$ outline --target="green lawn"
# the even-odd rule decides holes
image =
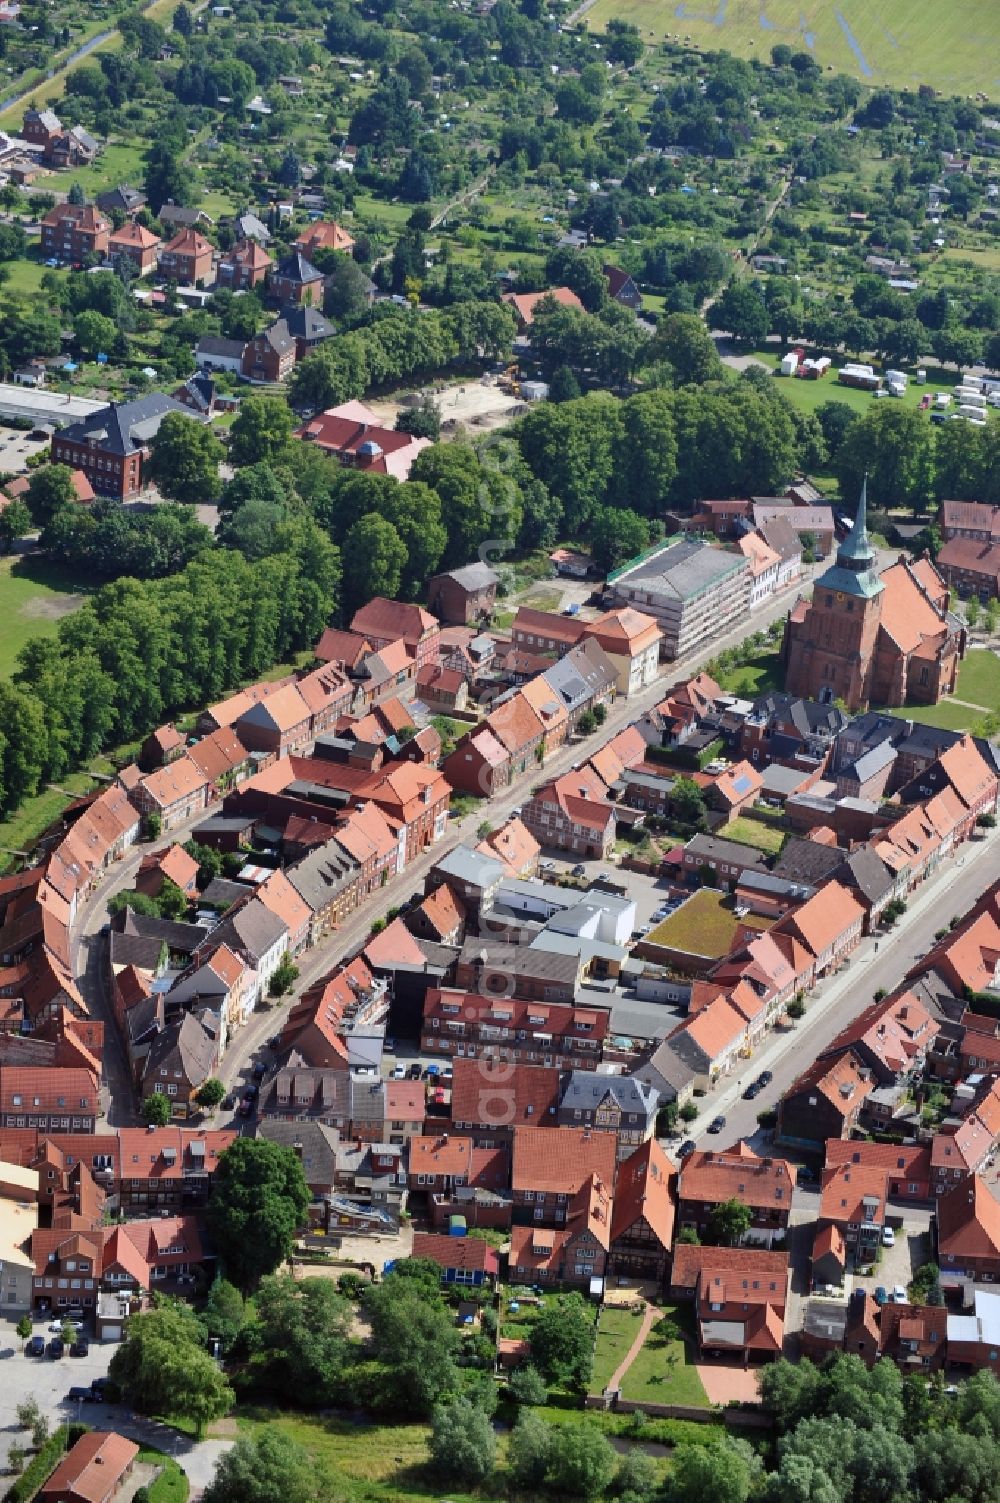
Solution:
[[[641,1402],[711,1407],[695,1365],[693,1342],[680,1339],[666,1339],[653,1328],[633,1363],[624,1376],[622,1392],[625,1399]],[[662,1313],[682,1330],[690,1326],[690,1312],[668,1306]]]
[[[784,684],[784,672],[780,657],[780,648],[771,651],[763,650],[740,666],[719,674],[717,680],[721,689],[729,693],[752,699],[771,690],[781,690]]]
[[[785,831],[748,817],[740,816],[718,830],[721,837],[754,847],[765,853],[774,854],[779,853],[785,838]]]
[[[747,915],[740,919],[736,917],[732,902],[727,896],[712,888],[703,888],[696,892],[675,912],[648,933],[646,943],[676,950],[691,955],[717,957],[728,953],[739,924],[765,930],[771,923],[754,915]]]
[[[824,68],[852,74],[869,83],[888,83],[903,87],[929,83],[949,93],[965,95],[978,89],[995,95],[1000,39],[1000,6],[979,0],[954,0],[947,6],[936,0],[911,0],[903,6],[894,0],[800,0],[769,0],[765,8],[755,0],[694,0],[679,6],[675,0],[598,0],[586,17],[587,26],[601,31],[611,17],[636,24],[648,43],[671,37],[707,49],[725,49],[742,56],[767,59],[773,44],[786,43],[794,50],[808,50]]]
[[[34,559],[0,559],[0,676],[7,677],[15,670],[17,653],[31,637],[55,635],[60,618],[79,608],[88,585],[68,577],[66,573]]]
[[[0,871],[6,872],[12,869],[16,858],[6,853],[14,851],[30,851],[40,837],[59,817],[63,810],[72,799],[92,791],[98,784],[85,773],[76,773],[62,777],[59,787],[66,791],[61,793],[55,788],[46,788],[33,798],[24,800],[16,812],[0,823]]]
[[[44,267],[40,260],[23,258],[4,263],[4,270],[7,274],[0,290],[5,296],[22,297],[31,297],[40,290],[42,277],[49,268]]]
[[[471,1494],[435,1483],[427,1467],[429,1426],[417,1424],[368,1425],[314,1416],[260,1410],[240,1412],[237,1417],[241,1433],[256,1433],[265,1427],[289,1436],[308,1452],[321,1479],[320,1497],[343,1503],[421,1503],[427,1499],[449,1498],[452,1503],[474,1503]],[[474,1496],[480,1503],[504,1497],[499,1488],[483,1487]]]
[[[775,377],[778,388],[793,406],[804,412],[815,413],[818,408],[831,401],[842,402],[863,417],[870,409],[874,399],[870,392],[839,384],[836,378],[837,359],[825,379],[812,380],[794,377]],[[928,380],[921,386],[911,379],[903,398],[885,399],[909,408],[918,409],[923,396],[940,392],[952,393],[955,383],[955,376],[938,372],[939,379],[933,379],[928,369]],[[752,351],[754,357],[772,370],[776,369],[785,350],[783,345],[780,351],[775,347]]]
[[[177,1462],[164,1453],[154,1449],[144,1448],[140,1451],[139,1461],[159,1466],[161,1471],[149,1488],[149,1503],[187,1503],[189,1488],[188,1478]]]
[[[602,1394],[638,1334],[642,1316],[629,1310],[606,1306],[601,1312],[594,1356],[593,1371],[589,1391],[594,1394]]]
[[[984,717],[982,712],[963,705],[959,705],[950,700],[945,700],[934,706],[911,705],[890,709],[886,712],[894,716],[945,729],[962,731],[974,729]]]
[[[960,667],[956,697],[974,704],[981,705],[990,710],[1000,709],[1000,657],[988,649],[975,649],[970,651]]]

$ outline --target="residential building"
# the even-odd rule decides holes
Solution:
[[[675,1195],[677,1172],[654,1137],[631,1153],[618,1167],[611,1227],[608,1267],[610,1273],[619,1277],[665,1284],[674,1235],[676,1214]]]
[[[631,1076],[611,1076],[589,1070],[573,1069],[565,1080],[558,1112],[559,1127],[578,1127],[615,1135],[618,1159],[624,1159],[654,1135],[660,1097],[654,1087]]]
[[[270,295],[279,305],[289,304],[322,306],[325,287],[325,278],[300,250],[294,250],[278,262],[272,269],[269,286]]]
[[[833,1139],[849,1139],[856,1127],[866,1099],[876,1087],[870,1070],[850,1051],[832,1060],[820,1059],[813,1063],[783,1096],[778,1106],[775,1142],[781,1146],[818,1150]]]
[[[295,343],[295,359],[299,362],[336,334],[336,329],[323,315],[319,309],[308,305],[290,305],[281,309],[281,320]]]
[[[475,563],[434,576],[428,584],[428,610],[443,623],[465,625],[478,623],[489,618],[495,606],[499,575],[485,563]]]
[[[825,1152],[826,1168],[849,1164],[888,1173],[888,1199],[906,1202],[925,1202],[931,1198],[931,1150],[925,1144],[900,1144],[836,1139],[827,1141]]]
[[[234,340],[212,335],[203,335],[195,347],[194,358],[199,369],[207,371],[216,371],[225,370],[237,374],[242,374],[247,345],[244,340]]]
[[[185,1013],[179,1022],[167,1026],[153,1039],[146,1057],[141,1089],[143,1097],[161,1093],[169,1098],[172,1116],[184,1118],[191,1115],[196,1108],[193,1100],[195,1094],[216,1069],[219,1052],[219,1041],[215,1032],[210,1030],[192,1013]]]
[[[655,617],[628,606],[608,611],[594,621],[585,623],[581,633],[581,641],[593,640],[601,647],[613,666],[617,677],[617,692],[628,697],[648,687],[657,679],[664,635]]]
[[[503,294],[502,300],[511,310],[514,316],[518,333],[522,335],[529,330],[539,304],[550,298],[562,307],[583,311],[583,305],[575,293],[567,287],[562,286],[535,292],[520,294],[511,292]]]
[[[384,427],[373,413],[358,402],[349,402],[315,415],[296,431],[296,436],[334,456],[345,466],[391,475],[401,481],[406,480],[417,456],[431,441]]]
[[[234,1129],[204,1130],[169,1126],[150,1129],[145,1128],[119,1129],[117,1136],[117,1168],[115,1176],[121,1208],[130,1216],[177,1215],[208,1203],[213,1178],[220,1156],[238,1138]]]
[[[134,276],[141,278],[147,276],[156,269],[158,251],[162,244],[161,239],[151,231],[133,220],[127,220],[120,228],[111,234],[108,241],[108,257],[113,262],[120,259],[128,264]]]
[[[548,1283],[576,1285],[595,1293],[601,1289],[610,1244],[612,1203],[609,1185],[598,1174],[592,1174],[567,1201],[565,1218],[557,1228],[536,1223],[528,1225],[514,1224],[510,1233],[509,1269],[518,1282],[543,1285]]]
[[[273,384],[285,381],[291,373],[296,361],[296,343],[285,320],[280,318],[266,329],[256,335],[244,347],[241,359],[241,373],[250,383],[263,384]]]
[[[418,605],[376,596],[356,612],[351,623],[351,631],[367,640],[376,651],[401,640],[418,667],[438,662],[440,650],[440,627],[436,618]]]
[[[35,1128],[42,1132],[94,1133],[100,1109],[98,1079],[94,1070],[78,1067],[32,1067],[0,1064],[0,1124],[5,1128]]]
[[[44,258],[57,257],[62,261],[80,263],[97,258],[103,259],[109,251],[112,222],[92,205],[64,202],[48,211],[41,220],[41,250]]]
[[[838,549],[836,563],[817,579],[811,602],[800,600],[789,614],[785,637],[787,690],[830,702],[841,698],[850,710],[864,709],[871,700],[884,704],[935,703],[945,694],[955,691],[959,663],[965,651],[965,634],[957,619],[948,612],[948,587],[927,557],[912,563],[902,558],[879,575],[875,570],[876,554],[867,534],[867,497],[863,487],[853,528]]]
[[[604,1011],[508,998],[487,997],[451,989],[429,988],[425,996],[421,1043],[422,1052],[457,1057],[485,1057],[511,1063],[590,1071],[596,1069],[609,1026],[609,1015]]]
[[[138,495],[146,483],[144,471],[150,455],[152,442],[165,416],[174,411],[191,418],[191,412],[181,404],[161,394],[153,394],[123,403],[113,403],[101,408],[89,417],[69,424],[57,432],[52,441],[52,460],[82,470],[98,494],[115,496],[122,500]]]
[[[0,1197],[0,1274],[2,1281],[0,1292],[0,1306],[5,1317],[16,1319],[32,1310],[34,1261],[29,1252],[30,1240],[38,1225],[38,1171],[25,1169],[18,1170],[4,1162],[0,1167],[0,1177],[3,1181],[3,1193]]]
[[[964,537],[956,537],[943,544],[935,559],[935,565],[949,587],[964,599],[975,596],[984,603],[1000,593],[1000,540],[991,542],[973,541]]]
[[[941,1281],[944,1288],[954,1288],[956,1281],[997,1282],[1000,1278],[1000,1205],[985,1179],[978,1175],[972,1175],[936,1199],[937,1260],[941,1271]]]
[[[616,837],[617,825],[615,810],[603,796],[595,797],[591,786],[577,773],[570,772],[541,786],[523,807],[521,817],[526,827],[541,846],[563,850],[589,858],[604,858],[610,854]]]
[[[550,1128],[517,1125],[513,1131],[511,1183],[514,1203],[514,1221],[516,1225],[536,1223],[558,1227],[565,1226],[570,1218],[572,1201],[585,1187],[589,1190],[596,1178],[610,1195],[613,1188],[616,1163],[615,1139],[607,1133],[564,1127],[553,1132]]]
[[[671,1295],[694,1300],[699,1351],[706,1355],[739,1355],[745,1362],[774,1360],[782,1355],[788,1280],[788,1253],[742,1248],[705,1247],[679,1244],[675,1246],[670,1278]]]
[[[146,196],[142,191],[125,184],[120,184],[115,187],[97,195],[95,201],[97,207],[109,216],[117,212],[131,219],[147,204]]]
[[[943,538],[948,542],[954,539],[966,539],[982,544],[1000,543],[1000,508],[988,504],[964,501],[946,500],[941,503],[940,521]]]
[[[750,571],[747,559],[700,542],[689,540],[663,543],[618,568],[608,577],[608,588],[623,605],[631,606],[654,618],[662,632],[659,655],[671,660],[686,656],[704,642],[721,636],[746,617],[750,607]]]
[[[709,1228],[713,1211],[719,1206],[736,1200],[750,1209],[752,1220],[742,1244],[771,1246],[775,1239],[783,1239],[788,1227],[795,1181],[793,1167],[785,1160],[759,1156],[741,1141],[734,1149],[698,1151],[691,1154],[681,1163],[677,1187],[677,1218],[679,1226],[694,1229],[703,1241]]]
[[[776,594],[782,559],[757,531],[744,534],[738,539],[737,547],[749,564],[750,574],[750,609],[754,610],[767,603]]]
[[[180,230],[163,246],[160,254],[159,269],[161,276],[185,286],[203,286],[212,279],[213,259],[214,252],[211,243],[194,228],[188,227]]]
[[[94,1430],[81,1435],[58,1464],[37,1495],[41,1503],[111,1503],[128,1482],[139,1453],[139,1445],[115,1432]]]
[[[636,313],[642,309],[642,296],[636,283],[632,276],[617,266],[607,263],[602,269],[607,284],[608,294],[612,300]]]
[[[334,221],[315,220],[295,239],[295,245],[307,256],[313,254],[317,250],[335,250],[349,255],[354,247],[355,241],[348,231]]]
[[[129,793],[129,797],[142,816],[155,814],[159,817],[161,834],[166,834],[207,806],[211,786],[204,773],[200,771],[192,759],[185,755],[141,779]]]
[[[481,1239],[426,1232],[414,1232],[411,1257],[429,1260],[440,1265],[442,1282],[478,1288],[495,1283],[499,1272],[499,1259],[494,1249]]]
[[[250,290],[262,285],[274,260],[255,239],[240,239],[221,257],[217,271],[217,282],[219,286],[238,291]]]
[[[883,1168],[849,1162],[836,1164],[823,1170],[821,1181],[819,1219],[820,1225],[833,1225],[838,1228],[848,1251],[860,1263],[870,1260],[879,1245],[884,1224],[888,1194],[888,1172]]]

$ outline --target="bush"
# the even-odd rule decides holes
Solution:
[[[696,1119],[698,1115],[698,1108],[693,1101],[688,1101],[685,1105],[681,1107],[678,1114],[681,1120],[685,1122],[690,1122]]]
[[[43,1486],[65,1452],[72,1427],[61,1426],[48,1439],[19,1478],[11,1485],[4,1497],[4,1503],[28,1503]]]

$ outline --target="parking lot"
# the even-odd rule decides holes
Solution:
[[[891,1211],[886,1224],[892,1227],[895,1240],[892,1247],[882,1246],[880,1259],[872,1274],[854,1274],[853,1287],[873,1292],[875,1288],[882,1287],[891,1295],[893,1289],[898,1286],[905,1289],[909,1284],[916,1269],[929,1260],[931,1255],[927,1214],[915,1214],[908,1211],[905,1216]]]
[[[50,441],[48,437],[42,438],[30,438],[28,432],[0,425],[0,471],[9,474],[22,474],[28,469],[28,459],[48,449]]]
[[[0,1329],[0,1372],[5,1380],[0,1387],[0,1427],[10,1432],[17,1428],[16,1409],[19,1404],[33,1397],[42,1413],[53,1426],[71,1419],[83,1418],[92,1424],[100,1420],[109,1406],[102,1403],[69,1402],[67,1396],[71,1387],[89,1388],[94,1378],[106,1377],[111,1359],[118,1346],[114,1343],[92,1343],[85,1357],[71,1357],[67,1348],[63,1358],[31,1357],[24,1354],[13,1322],[4,1322]],[[46,1319],[35,1321],[35,1333],[49,1340]]]

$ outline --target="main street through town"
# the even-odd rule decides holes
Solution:
[[[481,802],[472,813],[451,822],[446,839],[425,851],[352,915],[324,943],[296,958],[300,975],[293,996],[258,1011],[234,1037],[217,1073],[228,1089],[236,1086],[268,1038],[279,1030],[296,996],[364,944],[373,923],[421,888],[430,869],[452,845],[476,839],[476,828],[485,820],[498,827],[527,797],[531,783],[526,779]],[[99,1121],[98,1130],[109,1131],[141,1122],[126,1052],[112,1010],[107,981],[107,947],[108,901],[117,893],[132,887],[144,850],[135,847],[107,871],[88,898],[74,925],[71,960],[83,995],[95,1019],[105,1022],[105,1117]],[[796,597],[826,565],[826,560],[806,568],[798,582],[731,632],[704,645],[699,651],[671,664],[666,672],[642,693],[615,701],[600,732],[586,740],[567,743],[546,760],[542,774],[547,778],[562,775],[667,695],[672,685],[691,676],[722,650],[736,646],[751,632],[761,630],[785,615]],[[786,1044],[789,1054],[809,1049],[820,1014],[827,1016],[825,997],[798,1027],[795,1037],[774,1041]],[[881,963],[890,968],[890,958],[911,930],[905,921],[882,945]],[[163,838],[183,843],[205,815],[201,812]],[[774,1091],[773,1086],[758,1099],[752,1118]],[[882,553],[878,567],[884,567],[895,555]],[[759,1069],[767,1065],[766,1050],[761,1050]],[[896,965],[893,984],[905,967]],[[885,982],[872,980],[869,991]],[[713,1096],[713,1110],[721,1109]],[[229,1114],[219,1114],[220,1124]]]

